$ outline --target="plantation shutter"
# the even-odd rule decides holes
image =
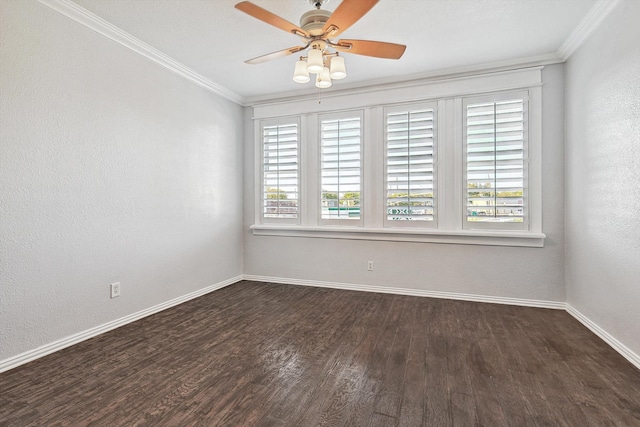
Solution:
[[[362,119],[360,114],[352,116],[322,119],[320,127],[321,135],[321,218],[335,220],[359,220],[361,216],[361,165]]]
[[[525,156],[527,132],[527,101],[524,97],[497,101],[470,103],[466,104],[466,218],[468,223],[522,223],[524,219],[525,173]]]
[[[299,156],[298,152],[299,138],[299,123],[284,123],[286,124],[266,125],[262,127],[263,157],[263,218],[297,219],[299,214]]]
[[[404,221],[434,221],[434,202],[435,198],[434,175],[434,121],[435,115],[433,107],[413,110],[403,109],[394,109],[386,112],[386,220],[398,223]]]

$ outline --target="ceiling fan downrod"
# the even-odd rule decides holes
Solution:
[[[317,9],[319,9],[330,0],[308,0],[308,1],[311,5]]]

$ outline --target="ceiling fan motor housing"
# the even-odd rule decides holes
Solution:
[[[324,26],[327,21],[332,13],[326,10],[316,9],[307,12],[303,14],[300,20],[300,27],[306,31],[313,36],[318,36],[322,35]]]

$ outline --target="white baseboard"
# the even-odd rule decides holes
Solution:
[[[567,303],[566,306],[566,311],[599,337],[606,343],[623,356],[637,368],[640,369],[640,356],[627,347],[579,311]]]
[[[14,368],[70,346],[151,315],[214,291],[235,283],[243,279],[242,275],[234,277],[174,299],[106,323],[72,335],[37,348],[0,361],[0,373]]]
[[[245,275],[242,276],[246,280],[308,286],[320,287],[371,292],[427,297],[489,303],[534,307],[538,308],[561,309],[565,309],[565,302],[527,299],[506,297],[489,296],[473,294],[460,293],[436,291],[367,285],[295,279],[252,275]]]
[[[482,295],[422,290],[401,288],[319,281],[263,276],[251,275],[244,274],[243,279],[256,281],[319,287],[394,294],[449,299],[477,302],[494,303],[512,305],[565,310],[629,361],[640,370],[640,356],[635,353],[577,310],[567,303],[563,302],[502,297],[486,296]]]
[[[0,362],[0,373],[14,368],[88,339],[193,299],[243,280],[308,286],[371,292],[416,296],[511,305],[565,310],[619,353],[640,370],[640,356],[620,342],[607,332],[570,305],[564,302],[538,300],[459,293],[354,284],[251,275],[240,275],[183,296],[81,332],[4,360]]]

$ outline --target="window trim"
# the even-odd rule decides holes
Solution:
[[[382,200],[383,206],[383,224],[385,228],[439,229],[439,189],[438,191],[439,179],[438,175],[439,171],[438,162],[439,141],[438,106],[438,101],[422,101],[410,103],[390,105],[383,106],[383,115],[382,119],[383,133],[383,148],[384,152],[383,161],[383,179],[384,183]],[[433,110],[433,166],[433,199],[434,203],[433,210],[433,221],[393,221],[388,219],[388,208],[387,204],[388,188],[388,129],[387,122],[388,114],[393,112],[409,110],[409,112],[423,109],[429,109]]]
[[[318,184],[317,192],[318,212],[318,224],[322,226],[344,226],[351,227],[355,226],[362,227],[364,224],[364,218],[366,214],[365,203],[366,201],[364,177],[364,169],[365,143],[364,130],[366,126],[363,110],[351,110],[329,113],[318,114],[317,121],[318,160],[317,164]],[[322,218],[322,135],[322,124],[323,120],[339,120],[358,117],[360,121],[360,215],[358,219],[342,219]]]
[[[466,230],[509,230],[520,231],[529,230],[530,225],[529,178],[529,123],[530,119],[529,114],[529,90],[521,91],[504,91],[476,96],[462,97],[462,135],[463,143],[462,158],[462,204],[462,228]],[[523,222],[519,223],[513,222],[473,222],[467,220],[467,163],[468,159],[467,154],[467,115],[466,113],[468,104],[487,102],[496,102],[522,98],[524,107],[524,124],[525,128],[523,146]]]
[[[526,247],[544,247],[545,234],[521,231],[517,232],[511,231],[487,230],[442,230],[422,228],[375,228],[332,226],[289,226],[270,224],[254,224],[249,227],[255,236],[266,236],[320,238],[358,240],[394,241],[399,242],[434,243]]]
[[[301,193],[299,224],[269,224],[261,221],[258,201],[255,208],[256,222],[250,228],[253,234],[259,236],[313,237],[337,239],[377,240],[532,247],[543,247],[546,236],[542,231],[542,97],[542,65],[532,67],[470,75],[457,75],[441,78],[427,78],[403,84],[382,85],[373,92],[368,89],[345,90],[327,95],[320,103],[315,95],[305,95],[287,99],[260,101],[252,104],[254,127],[258,126],[259,120],[284,117],[299,117],[301,121],[300,183]],[[463,228],[462,216],[466,209],[466,200],[463,209],[462,196],[458,189],[455,197],[442,198],[443,192],[463,186],[462,154],[463,150],[462,99],[486,94],[518,91],[529,91],[529,230],[469,230]],[[437,101],[439,134],[438,163],[447,165],[438,172],[439,229],[413,228],[388,228],[383,225],[384,160],[384,106]],[[345,111],[362,109],[367,125],[363,126],[363,187],[364,223],[362,227],[319,225],[316,198],[319,185],[314,168],[318,169],[318,116],[325,113]],[[259,141],[254,140],[254,150],[260,150]],[[256,195],[259,191],[259,178],[256,178]],[[256,151],[254,158],[261,158],[261,151]]]
[[[255,130],[256,145],[259,154],[256,158],[257,168],[260,172],[256,174],[256,221],[265,224],[300,225],[303,214],[302,201],[303,186],[301,170],[303,163],[301,155],[301,145],[302,133],[301,120],[299,116],[291,116],[289,117],[274,118],[259,120]],[[275,126],[290,125],[296,123],[298,132],[297,143],[298,166],[297,169],[298,193],[297,218],[283,218],[265,217],[263,208],[264,204],[264,150],[263,129],[268,126]]]

